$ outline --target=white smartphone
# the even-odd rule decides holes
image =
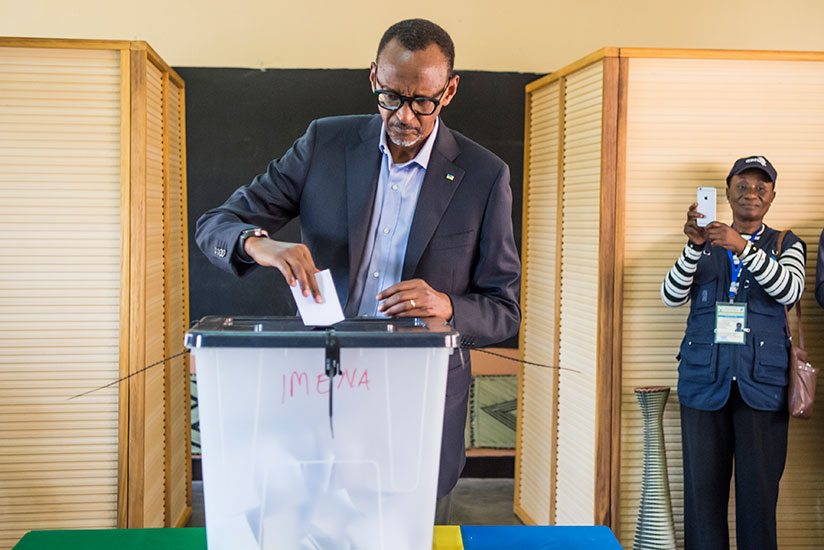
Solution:
[[[697,212],[703,214],[704,218],[699,218],[695,221],[699,227],[705,227],[716,219],[716,188],[712,187],[697,187]]]

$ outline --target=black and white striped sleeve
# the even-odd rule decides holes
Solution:
[[[768,295],[772,297],[778,302],[784,305],[794,304],[801,297],[805,283],[805,250],[801,241],[796,241],[793,245],[783,250],[778,260],[767,255],[765,251],[754,246],[748,246],[741,257],[742,263]]]
[[[687,303],[695,272],[702,252],[694,248],[687,244],[684,248],[680,256],[672,268],[667,275],[661,287],[661,293],[662,301],[669,307],[676,307]]]

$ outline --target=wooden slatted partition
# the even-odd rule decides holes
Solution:
[[[73,395],[118,378],[120,270],[120,56],[117,50],[56,49],[0,47],[0,246],[4,252],[0,257],[0,548],[10,548],[28,529],[100,527],[116,526],[118,434],[118,391],[114,386],[83,399],[69,400]]]
[[[166,166],[164,166],[165,135],[164,112],[163,73],[152,63],[148,61],[146,69],[146,219],[146,285],[147,299],[145,328],[146,364],[155,364],[167,356],[166,342],[165,231]],[[165,511],[166,469],[165,459],[166,395],[165,372],[168,366],[164,365],[147,371],[145,376],[144,395],[145,408],[144,503],[144,527],[161,527],[166,524]]]
[[[188,362],[184,356],[152,368],[121,383],[75,399],[69,397],[108,383],[180,351],[188,322],[185,153],[183,82],[145,43],[0,38],[0,243],[5,249],[0,261],[0,548],[9,548],[29,529],[182,526],[191,512],[189,449]]]
[[[130,416],[131,434],[144,434],[144,442],[133,436],[130,444],[138,446],[131,455],[129,526],[184,526],[191,511],[191,487],[188,364],[184,356],[159,364],[163,359],[181,353],[184,334],[188,326],[188,298],[186,250],[185,156],[183,83],[150,48],[139,42],[131,47],[132,72],[144,83],[132,85],[133,201],[141,218],[133,223],[133,246],[141,249],[144,260],[134,264],[132,270],[133,288],[143,288],[147,296],[144,310],[135,314],[135,330],[145,338],[145,347],[134,351],[144,355],[137,363],[157,366],[133,378]]]
[[[168,153],[167,157],[166,216],[166,349],[168,355],[175,355],[183,351],[183,342],[189,319],[188,302],[188,281],[186,237],[188,233],[187,225],[184,94],[183,81],[168,72],[166,78]],[[184,526],[191,511],[191,428],[189,418],[190,404],[188,359],[184,356],[170,360],[166,375],[166,416],[168,420],[166,433],[167,483],[166,499],[167,521],[172,526]]]
[[[522,301],[530,305],[529,314],[524,316],[521,347],[525,361],[547,365],[557,365],[558,300],[556,295],[560,263],[556,259],[560,241],[558,201],[562,135],[558,132],[561,123],[563,83],[559,80],[528,94],[527,123],[529,134],[525,149],[528,183],[524,197],[524,213],[525,270],[537,274],[533,279],[523,279]],[[557,370],[527,365],[521,368],[518,410],[518,439],[523,442],[516,457],[516,489],[515,506],[521,519],[531,524],[548,524],[552,519],[554,508],[553,494],[555,463],[555,439],[545,435],[554,432],[557,402]]]
[[[562,244],[561,255],[561,300],[559,365],[578,372],[560,371],[559,375],[555,522],[559,524],[589,524],[593,522],[595,502],[595,459],[598,280],[602,107],[603,61],[599,61],[566,77],[565,102]]]
[[[815,363],[823,363],[824,318],[812,295],[818,237],[824,222],[824,66],[824,62],[706,59],[629,59],[627,140],[625,281],[624,296],[622,432],[620,541],[627,546],[633,538],[639,497],[642,462],[641,419],[632,389],[639,385],[667,385],[676,388],[677,378],[675,355],[682,338],[688,306],[669,310],[660,301],[660,284],[685,243],[682,227],[688,205],[695,200],[696,186],[718,187],[718,219],[729,222],[732,218],[724,196],[726,175],[734,159],[751,154],[765,154],[778,169],[777,198],[764,221],[774,228],[790,227],[808,243],[807,288],[804,299],[807,339]],[[824,420],[820,415],[809,422],[791,421],[788,463],[782,480],[778,516],[780,548],[820,548],[824,529],[824,518],[817,503],[824,492],[824,480],[817,459],[824,455]],[[674,390],[665,414],[665,435],[678,541],[682,541],[683,495],[678,402]]]

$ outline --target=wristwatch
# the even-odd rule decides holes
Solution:
[[[239,238],[239,244],[238,253],[239,257],[247,261],[253,261],[245,250],[245,243],[248,238],[253,237],[264,237],[269,238],[268,232],[264,229],[257,227],[258,228],[253,228],[242,231]]]

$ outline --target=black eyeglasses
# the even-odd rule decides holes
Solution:
[[[426,116],[433,114],[442,100],[452,79],[451,75],[447,80],[446,84],[438,98],[424,97],[410,97],[401,95],[395,92],[383,90],[375,90],[374,94],[377,100],[378,106],[389,111],[396,111],[401,108],[404,103],[408,102],[412,111],[417,115]]]

